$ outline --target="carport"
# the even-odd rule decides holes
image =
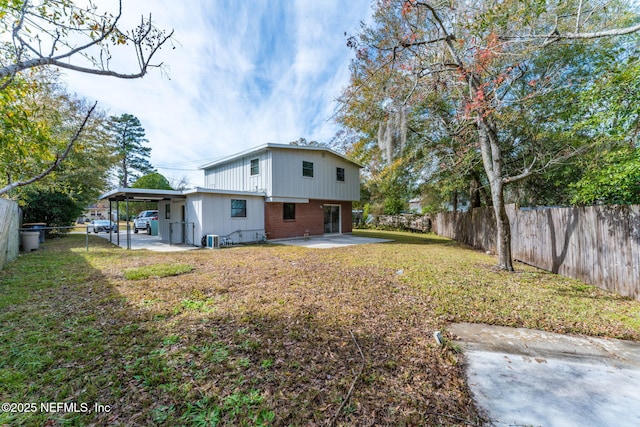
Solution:
[[[109,200],[109,219],[113,218],[112,203],[115,202],[115,206],[116,212],[119,212],[119,203],[125,202],[125,211],[127,220],[126,241],[126,248],[131,250],[131,232],[129,224],[129,204],[136,202],[158,202],[164,200],[186,198],[181,190],[140,189],[136,188],[118,188],[100,196],[100,200]],[[120,246],[120,233],[116,233],[116,244]],[[112,235],[110,232],[110,241],[112,241]]]

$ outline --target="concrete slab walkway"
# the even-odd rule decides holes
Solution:
[[[463,350],[468,381],[475,400],[495,426],[542,426],[546,427],[599,426],[640,427],[640,344],[627,341],[558,334],[534,330],[476,324],[460,323],[450,325],[448,329],[456,338]]]
[[[363,237],[346,234],[341,235],[336,235],[316,236],[308,238],[293,239],[270,241],[268,242],[271,243],[321,249],[342,247],[347,246],[364,244],[390,242],[393,240],[386,239]]]
[[[333,236],[327,236],[313,237],[306,239],[294,239],[271,241],[269,243],[324,249],[364,244],[388,242],[393,240],[347,235],[337,235]],[[199,247],[188,245],[171,245],[162,242],[158,236],[151,236],[142,232],[137,234],[131,233],[131,250],[145,249],[153,251],[168,252],[198,249]],[[119,233],[119,247],[127,248],[126,231],[121,230]],[[109,240],[109,233],[99,233],[98,236]],[[117,237],[114,233],[112,237],[112,243],[117,244]]]

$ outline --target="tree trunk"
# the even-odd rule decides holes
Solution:
[[[478,134],[483,163],[490,184],[492,201],[495,215],[496,225],[496,244],[498,252],[498,267],[504,270],[510,271],[514,270],[512,262],[510,226],[504,202],[504,185],[502,167],[502,154],[501,149],[498,143],[497,133],[492,124],[483,115],[479,115],[477,119]]]
[[[123,159],[121,163],[122,171],[122,179],[121,186],[124,188],[128,188],[128,168],[126,160],[127,159]]]
[[[469,198],[470,200],[470,207],[471,209],[480,207],[481,205],[480,189],[481,185],[478,177],[473,174],[472,179],[470,186]]]
[[[492,184],[492,193],[493,207],[496,220],[496,244],[498,251],[498,266],[502,269],[509,271],[514,271],[512,262],[510,224],[509,219],[506,212],[506,208],[504,203],[503,190],[504,186],[499,179],[495,187]]]

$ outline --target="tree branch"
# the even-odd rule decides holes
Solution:
[[[365,367],[366,361],[365,357],[362,350],[355,337],[352,331],[350,331],[351,337],[357,348],[361,358],[362,362],[358,373],[354,379],[347,394],[344,399],[342,403],[334,415],[329,423],[329,426],[334,426],[337,420],[337,418],[349,399],[354,389],[355,385],[360,378]]]
[[[533,162],[532,163],[529,167],[525,167],[525,168],[522,173],[514,176],[502,178],[502,183],[506,185],[507,184],[515,183],[516,182],[524,179],[532,175],[532,171],[531,169],[537,160],[534,158]]]
[[[575,30],[576,34],[579,31],[580,27],[581,16],[583,3],[583,0],[580,0],[579,2],[576,19]]]
[[[413,42],[408,42],[402,41],[399,43],[401,47],[406,48],[430,44],[434,44],[440,42],[450,40],[455,40],[455,37],[452,36],[447,34],[446,36],[433,39]]]
[[[106,15],[96,15],[95,25],[100,27],[96,32],[97,37],[75,47],[62,38],[62,33],[69,36],[81,34],[89,38],[89,29],[93,33],[93,26],[87,26],[83,28],[67,28],[61,23],[53,21],[49,23],[56,26],[56,31],[52,32],[42,27],[36,22],[28,19],[27,15],[32,14],[29,9],[33,7],[28,0],[15,12],[17,20],[12,32],[14,63],[0,68],[0,79],[4,78],[31,68],[50,65],[79,72],[125,79],[133,79],[143,77],[147,72],[149,67],[161,67],[162,63],[155,65],[151,65],[151,60],[157,52],[173,35],[173,30],[168,35],[163,31],[155,29],[152,25],[150,15],[148,22],[143,18],[138,28],[132,31],[130,36],[121,33],[117,26],[122,15],[122,1],[118,1],[119,9],[116,15],[110,18]],[[89,48],[97,47],[101,49],[101,55],[109,49],[104,45],[108,40],[110,36],[122,37],[133,44],[138,62],[139,71],[131,73],[125,73],[109,70],[108,62],[100,64],[90,58],[86,53]],[[51,38],[51,52],[44,53],[34,45],[34,38],[23,38],[22,31],[29,31],[30,26]],[[74,65],[67,61],[75,55],[82,55],[92,62],[93,66]],[[58,45],[64,45],[68,50],[57,55],[54,53]],[[33,25],[25,26],[25,19]],[[47,20],[42,18],[34,14],[35,18]],[[39,36],[35,35],[35,40],[39,40]],[[63,32],[58,31],[61,27]]]
[[[62,154],[57,154],[56,159],[46,170],[39,174],[38,174],[31,178],[24,181],[19,181],[11,183],[0,189],[0,195],[1,195],[18,187],[28,185],[45,177],[55,170],[66,158],[70,153],[75,143],[79,138],[93,112],[97,105],[97,101],[88,111],[82,123],[74,135],[70,140]]]
[[[593,32],[559,33],[556,29],[551,35],[539,35],[535,34],[519,36],[500,36],[500,40],[516,40],[539,39],[553,39],[549,42],[553,42],[562,40],[591,39],[608,37],[625,35],[640,31],[640,24],[639,24],[627,27]]]

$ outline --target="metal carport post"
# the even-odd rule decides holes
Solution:
[[[130,233],[129,214],[129,196],[127,195],[125,199],[126,220],[127,228],[127,249],[130,250],[131,248],[131,237]]]

